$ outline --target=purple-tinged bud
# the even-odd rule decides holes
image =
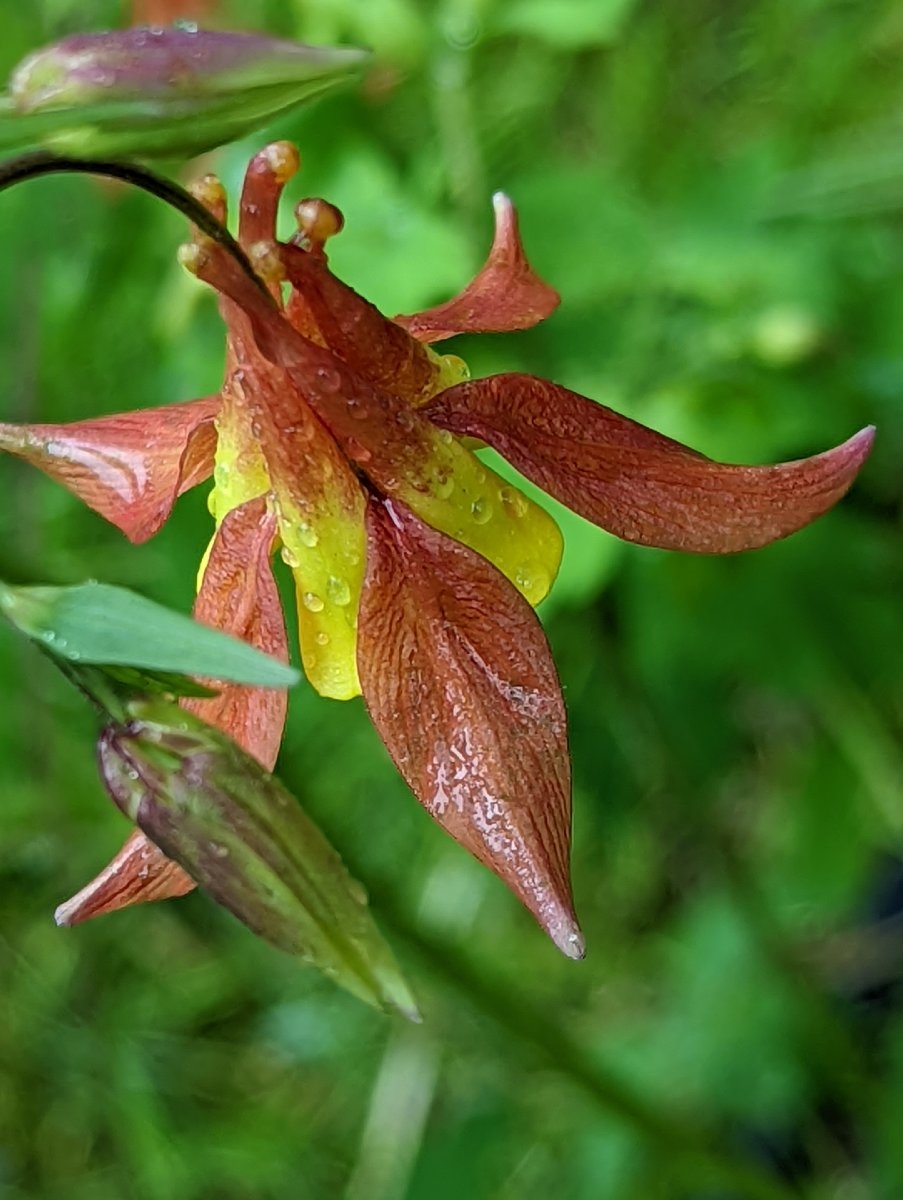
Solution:
[[[56,113],[60,120],[43,135],[45,144],[60,152],[89,156],[166,156],[199,153],[258,128],[276,116],[355,74],[367,58],[366,52],[351,48],[316,47],[254,34],[200,30],[190,24],[71,36],[28,56],[12,73],[9,92],[19,114]]]
[[[395,961],[369,913],[363,889],[348,874],[339,857],[284,786],[220,732],[166,701],[133,701],[128,725],[107,727],[98,744],[101,775],[116,805],[170,858],[179,863],[194,880],[255,933],[278,948],[302,957],[366,1002],[418,1019],[417,1009]]]

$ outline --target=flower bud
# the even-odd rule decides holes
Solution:
[[[9,85],[13,103],[19,114],[58,114],[59,121],[43,134],[44,144],[59,152],[90,157],[127,156],[147,157],[197,154],[260,127],[284,111],[342,81],[360,67],[368,55],[358,49],[317,47],[253,34],[200,30],[188,24],[72,36],[28,56],[14,71]]]
[[[98,744],[100,772],[114,801],[161,850],[256,934],[280,949],[303,957],[367,1003],[396,1010],[412,1019],[418,1019],[417,1009],[392,955],[368,912],[364,890],[349,876],[337,854],[285,787],[223,734],[165,701],[144,700],[131,703],[129,724],[107,726]]]

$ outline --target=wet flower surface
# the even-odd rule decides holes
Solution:
[[[277,550],[294,576],[301,656],[309,681],[323,696],[346,699],[362,693],[375,727],[414,795],[450,834],[506,882],[568,956],[584,953],[569,884],[570,771],[564,703],[548,646],[534,609],[552,586],[561,558],[561,535],[550,516],[481,461],[473,445],[487,442],[543,489],[604,529],[640,544],[705,553],[748,550],[792,533],[828,509],[848,490],[872,443],[871,429],[814,458],[768,467],[722,465],[554,383],[515,373],[471,381],[460,358],[438,354],[430,344],[456,334],[524,329],[550,315],[559,296],[530,269],[520,243],[515,213],[506,196],[495,197],[496,234],[486,265],[460,296],[428,312],[388,320],[329,270],[325,244],[342,228],[341,214],[323,199],[303,199],[296,207],[297,233],[287,242],[276,241],[275,217],[282,190],[299,165],[293,147],[275,142],[250,161],[240,202],[239,238],[256,278],[220,244],[199,233],[181,252],[182,264],[217,290],[227,331],[226,372],[221,394],[185,404],[61,426],[0,426],[0,444],[63,483],[137,542],[157,531],[179,493],[213,475],[210,509],[217,528],[200,572],[196,616],[286,660],[287,640],[271,565]],[[191,883],[140,835],[132,835],[129,852],[60,911],[71,922],[127,903],[185,891]],[[225,731],[269,770],[276,759],[285,716],[285,693],[228,685],[216,696],[182,703]],[[220,221],[227,217],[223,189],[209,176],[194,192]]]

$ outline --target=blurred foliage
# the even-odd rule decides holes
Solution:
[[[565,297],[560,313],[530,334],[458,340],[476,374],[516,368],[556,378],[722,459],[755,462],[797,457],[838,442],[870,420],[879,425],[878,449],[850,498],[813,528],[765,551],[715,561],[624,546],[568,516],[562,584],[542,608],[571,712],[575,775],[575,891],[590,951],[584,965],[561,960],[504,888],[448,841],[404,791],[357,702],[332,704],[296,688],[280,770],[373,893],[377,914],[420,994],[426,1025],[402,1030],[253,939],[202,896],[134,910],[70,931],[55,930],[51,910],[105,863],[126,832],[95,779],[90,715],[29,646],[0,630],[4,717],[0,727],[0,1197],[4,1200],[502,1200],[759,1196],[857,1199],[903,1195],[903,756],[901,472],[903,457],[903,9],[891,0],[686,0],[236,0],[206,7],[220,24],[374,47],[377,63],[360,90],[328,99],[267,131],[298,140],[305,163],[292,195],[323,194],[344,208],[348,223],[331,256],[339,273],[391,313],[432,304],[460,287],[487,249],[493,188],[515,197],[532,260]],[[42,180],[0,197],[3,420],[61,420],[201,395],[219,386],[223,337],[212,301],[175,267],[180,219],[144,196],[83,179]],[[162,534],[137,549],[49,482],[13,461],[0,461],[0,577],[66,584],[95,576],[189,610],[197,560],[210,532],[202,494],[187,496]],[[2,68],[63,33],[129,21],[132,9],[108,0],[3,0]],[[680,1150],[684,1123],[775,1180],[773,1192],[721,1177]],[[209,159],[233,191],[255,140]]]

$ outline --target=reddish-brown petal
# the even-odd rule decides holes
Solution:
[[[440,363],[402,327],[384,316],[377,308],[332,274],[324,258],[291,245],[280,245],[279,249],[287,277],[313,317],[329,349],[372,385],[389,391],[413,404],[439,386]]]
[[[508,197],[499,191],[493,198],[496,225],[494,239],[487,261],[474,279],[460,294],[444,304],[414,315],[396,317],[395,321],[421,342],[435,342],[463,333],[506,332],[531,328],[549,316],[560,303],[559,293],[535,274],[527,259],[520,240],[516,210]]]
[[[569,882],[570,772],[564,704],[548,645],[530,606],[486,559],[425,525],[401,504],[371,498],[368,503],[368,568],[360,615],[358,661],[362,689],[372,720],[403,777],[426,809],[454,838],[507,883],[566,955],[582,958],[583,941],[574,915]]]
[[[260,497],[230,512],[222,522],[213,543],[194,611],[195,619],[240,637],[284,662],[288,661],[287,641],[280,603],[270,565],[270,556],[275,535],[275,518],[268,513],[265,500]],[[137,903],[184,895],[196,885],[182,869],[166,857],[139,831],[134,832],[114,859],[91,883],[57,909],[55,916],[59,925],[69,925]],[[211,698],[183,699],[182,706],[228,734],[269,771],[274,766],[282,736],[287,706],[286,692],[281,689],[262,689],[227,683]]]
[[[159,408],[134,411],[62,425],[0,425],[0,449],[30,462],[79,497],[83,502],[120,528],[132,542],[142,542],[157,532],[166,519],[177,496],[212,474],[215,445],[214,419],[219,397],[206,398]]]
[[[284,662],[288,662],[287,640],[279,596],[269,561],[276,532],[276,519],[267,509],[266,500],[262,497],[244,504],[227,514],[216,533],[194,609],[196,620],[233,635]],[[287,692],[283,689],[267,689],[227,683],[217,684],[218,694],[212,697],[183,699],[182,707],[225,732],[268,770],[273,770],[281,741],[287,707]]]
[[[655,547],[702,553],[726,553],[757,548],[795,532],[832,507],[849,489],[871,448],[874,430],[869,426],[843,444],[811,458],[769,466],[755,467],[720,464],[615,412],[553,383],[519,374],[507,374],[461,384],[436,396],[423,411],[437,424],[457,434],[478,437],[491,444],[523,474],[580,515],[626,540]]]
[[[115,911],[126,906],[184,895],[195,886],[193,880],[175,863],[170,860],[139,831],[135,830],[108,866],[73,897],[59,906],[54,915],[57,925],[68,926]]]

